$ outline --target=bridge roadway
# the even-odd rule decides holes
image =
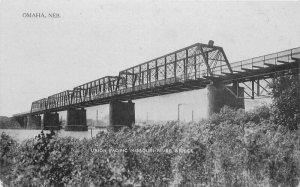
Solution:
[[[223,48],[218,46],[214,46],[212,40],[208,44],[197,43],[192,45],[146,62],[121,71],[118,76],[107,76],[75,87],[71,90],[67,90],[33,102],[30,111],[14,115],[14,117],[20,117],[30,115],[36,115],[67,110],[74,108],[83,108],[93,106],[107,104],[116,101],[126,101],[192,90],[205,88],[213,86],[220,90],[220,86],[224,88],[237,99],[243,99],[246,95],[253,99],[261,96],[262,91],[267,91],[261,84],[260,81],[269,79],[280,74],[293,73],[299,73],[300,55],[300,47],[270,54],[233,63],[229,63]],[[214,103],[215,97],[220,97],[218,94],[209,98],[209,103]],[[219,109],[209,109],[213,112]],[[246,82],[250,82],[250,86],[247,86]],[[238,86],[244,85],[245,89]],[[251,92],[246,92],[247,88]],[[243,107],[243,104],[239,106]]]

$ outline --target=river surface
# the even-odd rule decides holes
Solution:
[[[0,129],[0,133],[1,135],[3,131],[4,132],[9,135],[14,139],[18,141],[19,142],[21,142],[27,139],[33,138],[38,135],[41,131],[41,130],[20,129]],[[106,131],[106,129],[90,129],[87,131],[66,131],[62,130],[56,131],[54,132],[59,134],[57,135],[60,137],[72,137],[80,139],[87,138],[85,139],[90,139],[91,137],[95,137],[98,132],[102,131]],[[44,133],[50,133],[50,131],[48,130],[44,130]]]

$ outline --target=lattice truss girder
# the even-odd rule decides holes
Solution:
[[[47,106],[48,104],[47,109],[49,109],[58,108],[63,106],[70,105],[72,100],[73,92],[72,90],[66,90],[68,91],[61,92],[48,97]]]
[[[47,105],[48,99],[46,98],[41,99],[33,102],[32,101],[31,112],[34,112],[42,110],[46,110],[47,108],[48,103]]]
[[[76,104],[97,99],[106,94],[116,90],[117,85],[118,77],[107,76],[76,87],[72,90],[69,90],[61,92],[40,100],[36,101],[33,102],[31,108],[31,112],[34,112],[42,110],[53,109],[70,105],[75,104]]]
[[[178,81],[183,82],[187,80],[196,80],[205,76],[214,76],[213,72],[216,67],[222,67],[230,72],[232,72],[226,56],[222,48],[220,47],[197,43],[193,45],[152,60],[125,70],[121,71],[119,75],[120,80],[118,89],[125,89],[154,83],[158,81],[167,81],[173,80],[174,83]]]
[[[108,76],[101,78],[79,86],[75,87],[73,90],[74,93],[73,96],[72,104],[75,104],[83,102],[89,101],[100,98],[102,96],[113,91],[115,91],[118,83],[118,77],[112,76]]]

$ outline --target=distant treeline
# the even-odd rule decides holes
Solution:
[[[12,117],[0,116],[0,129],[18,129],[22,128],[18,122],[13,118]]]

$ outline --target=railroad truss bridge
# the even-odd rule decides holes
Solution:
[[[14,115],[21,125],[26,128],[49,129],[59,129],[59,111],[67,111],[67,123],[64,130],[75,131],[83,131],[87,130],[86,119],[86,107],[109,104],[109,126],[116,130],[123,126],[131,126],[135,121],[135,109],[133,100],[150,97],[163,95],[198,89],[208,89],[208,114],[219,112],[221,108],[225,105],[237,108],[245,108],[244,99],[252,99],[270,96],[266,85],[273,79],[280,75],[299,74],[300,56],[300,47],[287,50],[249,59],[232,63],[229,62],[225,53],[222,47],[216,46],[212,40],[207,44],[197,43],[124,70],[120,71],[117,76],[107,76],[75,87],[71,90],[67,90],[33,102],[30,111]]]

